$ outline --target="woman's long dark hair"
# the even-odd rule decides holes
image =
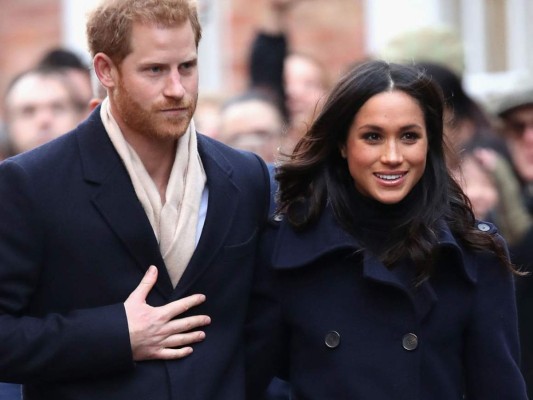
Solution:
[[[286,214],[288,221],[296,229],[303,230],[315,223],[328,201],[331,205],[338,221],[348,231],[354,231],[350,226],[353,222],[349,193],[354,184],[345,159],[341,156],[340,148],[345,145],[350,127],[358,111],[373,95],[394,90],[404,92],[417,101],[423,111],[428,139],[428,153],[425,171],[419,183],[421,195],[420,204],[413,208],[405,220],[403,228],[406,233],[384,250],[381,258],[389,265],[406,255],[417,264],[419,279],[426,279],[431,273],[433,251],[438,240],[436,233],[439,221],[445,220],[453,233],[464,246],[476,250],[491,250],[509,269],[514,270],[508,258],[505,246],[498,237],[478,230],[475,226],[475,218],[468,199],[448,171],[445,159],[445,146],[443,138],[443,97],[439,86],[432,81],[420,67],[389,63],[382,61],[371,61],[355,67],[339,80],[330,93],[319,115],[304,137],[299,141],[289,159],[278,167],[276,178],[279,182],[278,203],[278,212]]]

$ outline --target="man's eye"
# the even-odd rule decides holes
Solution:
[[[197,64],[195,63],[197,62],[187,62],[180,65],[180,70],[185,73],[185,72],[189,72],[193,71]]]
[[[17,114],[26,118],[33,117],[31,116],[35,115],[37,110],[36,107],[32,106],[26,106],[19,110]]]

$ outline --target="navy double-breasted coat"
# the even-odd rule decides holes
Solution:
[[[0,381],[24,382],[25,399],[120,400],[143,399],[232,400],[244,398],[244,360],[243,327],[253,275],[259,230],[268,213],[269,179],[266,165],[255,154],[239,152],[203,136],[198,136],[199,153],[206,173],[209,195],[206,219],[198,245],[188,266],[177,287],[173,289],[149,221],[135,193],[129,176],[105,131],[97,109],[88,119],[72,132],[42,147],[3,162],[0,166]],[[194,293],[204,293],[207,298],[205,303],[190,310],[185,315],[208,314],[213,322],[205,328],[206,340],[194,345],[194,353],[182,360],[133,362],[126,317],[123,303],[140,282],[147,268],[153,264],[160,268],[158,281],[147,300],[150,305],[158,306]]]
[[[524,384],[518,365],[519,355],[513,276],[491,254],[468,251],[457,242],[444,223],[440,232],[440,257],[431,278],[415,289],[409,283],[413,266],[403,262],[391,271],[371,254],[361,249],[357,241],[339,226],[330,209],[326,208],[317,224],[303,232],[295,232],[285,220],[275,223],[265,235],[263,253],[268,265],[263,271],[265,284],[257,290],[262,305],[263,325],[258,322],[250,327],[252,337],[268,332],[253,348],[251,366],[264,375],[275,359],[281,366],[282,375],[292,386],[292,399],[313,399],[432,400],[470,399],[526,399]],[[276,293],[272,298],[268,283],[271,278],[275,281]],[[480,223],[480,229],[496,231],[491,225]]]

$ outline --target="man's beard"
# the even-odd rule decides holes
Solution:
[[[192,98],[186,97],[180,100],[169,99],[166,101],[152,104],[150,108],[146,109],[139,105],[124,85],[121,79],[113,95],[117,109],[124,123],[132,130],[144,136],[161,139],[176,139],[182,136],[186,131],[192,118],[197,102],[197,97]],[[177,108],[187,108],[186,114],[178,116],[166,115],[161,110]]]

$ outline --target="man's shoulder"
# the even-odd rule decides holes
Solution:
[[[222,163],[226,163],[233,168],[258,168],[266,168],[264,161],[254,153],[233,148],[217,140],[198,133],[198,138],[200,154],[201,157],[210,157]]]
[[[229,178],[232,182],[241,188],[247,188],[246,192],[255,194],[266,199],[269,198],[270,181],[267,167],[264,161],[257,155],[253,153],[232,148],[214,139],[199,134],[198,139],[200,156],[207,174],[208,184],[210,179],[218,179],[224,176]]]
[[[36,148],[17,155],[8,159],[26,168],[30,168],[34,167],[42,171],[48,165],[62,165],[71,161],[79,158],[79,148],[83,145],[79,140],[82,136],[87,138],[91,141],[95,142],[99,126],[93,118],[90,117],[83,121],[76,127],[70,131]]]
[[[75,141],[73,137],[75,131],[71,131],[51,141],[31,150],[19,154],[8,159],[26,167],[30,167],[36,165],[42,165],[44,163],[60,163],[71,153],[68,149],[73,147]]]

